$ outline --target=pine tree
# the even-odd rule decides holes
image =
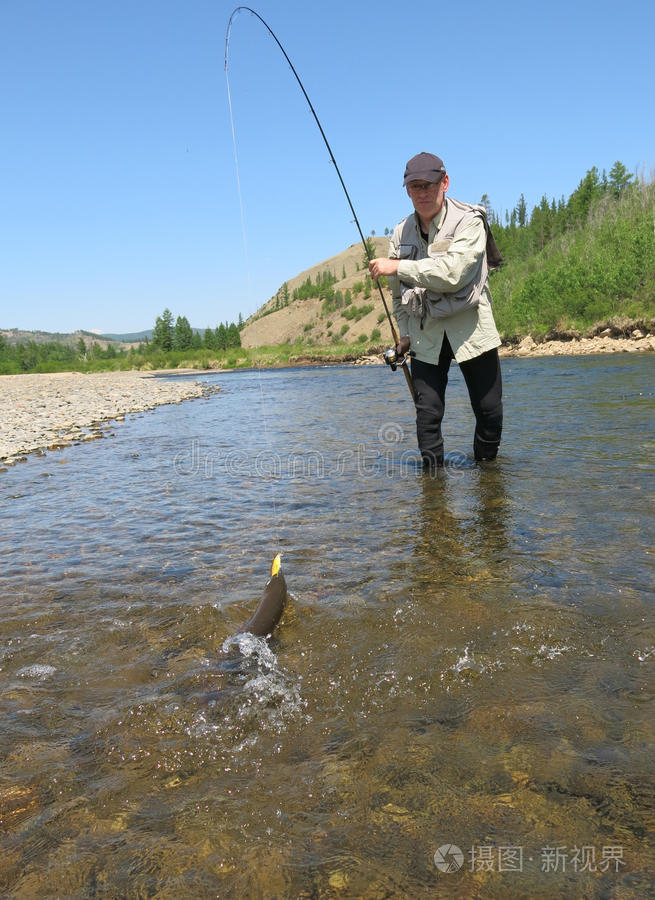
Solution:
[[[616,199],[628,188],[633,177],[633,174],[628,172],[626,168],[621,162],[617,160],[610,171],[609,176],[609,189]]]
[[[376,257],[376,249],[372,237],[367,237],[365,242],[366,244],[366,254],[363,258],[363,266],[364,270],[368,270],[369,261]]]
[[[592,203],[596,199],[602,194],[602,188],[597,167],[593,166],[586,174],[570,197],[567,205],[567,209],[575,224],[582,222],[587,216]]]
[[[527,217],[527,208],[525,198],[522,192],[520,196],[516,209],[516,218],[518,222],[519,227],[523,227],[526,225]]]
[[[152,338],[152,343],[160,349],[167,352],[171,350],[173,346],[174,334],[173,317],[170,310],[166,307],[161,317],[157,317],[156,320]]]
[[[187,318],[183,316],[178,316],[175,326],[174,339],[174,345],[175,349],[183,350],[187,350],[191,348],[193,343],[193,332]]]
[[[227,347],[241,347],[241,340],[239,331],[237,325],[233,323],[230,323],[226,330],[226,335]]]

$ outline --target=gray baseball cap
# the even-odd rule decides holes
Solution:
[[[426,152],[422,152],[411,158],[407,163],[404,175],[403,185],[405,186],[412,181],[423,181],[434,183],[440,181],[446,171],[443,161],[438,157],[432,154]]]

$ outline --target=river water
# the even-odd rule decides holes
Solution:
[[[461,374],[453,368],[445,422],[447,467],[432,479],[418,471],[412,407],[402,375],[377,368],[320,368],[209,375],[222,389],[217,395],[144,413],[108,429],[106,439],[39,456],[2,474],[0,702],[0,893],[6,897],[594,898],[655,896],[655,768],[653,479],[655,440],[655,355],[504,360],[506,426],[499,460],[478,466],[471,461],[472,417]],[[273,638],[229,640],[256,605],[278,549],[292,598]]]

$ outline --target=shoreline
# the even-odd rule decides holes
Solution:
[[[218,387],[191,380],[165,381],[151,376],[150,372],[128,371],[90,374],[76,373],[47,373],[1,376],[0,381],[0,471],[26,459],[28,454],[45,455],[46,451],[59,449],[104,437],[111,422],[123,421],[126,415],[143,412],[160,406],[208,396],[220,390]]]
[[[572,356],[602,354],[646,352],[655,352],[655,334],[646,333],[635,328],[630,337],[616,336],[605,332],[593,337],[579,337],[537,342],[529,335],[517,341],[503,341],[499,349],[500,358],[560,356]],[[371,347],[364,353],[340,358],[334,357],[322,357],[308,353],[289,358],[288,366],[301,365],[324,364],[385,365],[381,354],[391,342],[387,345]]]

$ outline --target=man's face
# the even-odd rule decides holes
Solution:
[[[443,206],[445,193],[448,187],[449,181],[448,175],[444,174],[439,182],[435,183],[423,181],[410,181],[407,186],[407,192],[420,219],[426,223],[432,220],[441,210]]]

